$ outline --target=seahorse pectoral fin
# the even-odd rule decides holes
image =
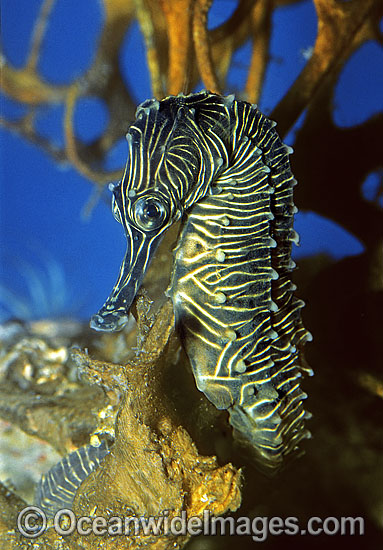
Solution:
[[[100,331],[114,332],[120,330],[127,324],[129,316],[129,310],[138,290],[142,283],[146,271],[157,247],[161,239],[161,235],[154,235],[144,233],[130,226],[129,231],[127,250],[121,266],[119,276],[115,285],[110,295],[103,306],[91,319],[90,324],[91,328]]]

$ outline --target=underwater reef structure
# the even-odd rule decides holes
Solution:
[[[267,236],[268,276],[274,269],[280,278],[267,278],[267,314],[273,323],[267,327],[281,369],[268,372],[259,393],[268,388],[267,406],[275,399],[287,414],[280,424],[288,437],[280,448],[277,435],[271,437],[274,458],[267,458],[265,441],[250,441],[261,463],[279,468],[282,454],[288,454],[304,436],[302,396],[299,386],[289,419],[289,391],[283,392],[284,381],[293,394],[298,371],[309,372],[300,347],[309,336],[300,323],[300,303],[288,289],[287,317],[283,314],[283,284],[290,284],[293,205],[289,151],[281,141],[291,129],[297,129],[291,166],[299,184],[294,190],[294,204],[334,220],[357,237],[365,247],[363,254],[337,261],[322,255],[301,260],[292,278],[307,306],[302,317],[316,338],[304,353],[317,375],[301,385],[310,397],[310,430],[315,436],[305,448],[305,458],[292,462],[271,479],[258,472],[247,454],[238,454],[227,419],[227,403],[220,389],[205,380],[207,346],[234,351],[227,361],[237,357],[235,339],[214,342],[199,330],[193,336],[182,323],[182,316],[191,314],[183,298],[205,299],[192,288],[180,288],[185,268],[196,219],[185,219],[181,234],[177,221],[165,234],[141,286],[115,316],[116,325],[128,323],[118,332],[98,333],[76,321],[10,321],[0,326],[0,417],[10,431],[13,426],[56,450],[64,458],[35,485],[37,503],[47,515],[47,529],[35,539],[23,535],[17,527],[19,512],[34,503],[7,480],[0,484],[0,549],[55,550],[135,548],[209,550],[255,547],[251,536],[192,537],[190,533],[103,535],[58,534],[51,522],[57,508],[69,507],[77,517],[178,517],[183,514],[202,519],[206,511],[222,519],[296,516],[303,524],[311,517],[362,516],[365,527],[363,546],[374,548],[382,535],[382,408],[383,213],[380,204],[381,186],[373,199],[364,198],[361,187],[369,174],[382,172],[383,113],[377,113],[358,125],[340,128],[333,120],[335,89],[346,62],[367,42],[383,43],[381,23],[383,8],[381,0],[313,0],[317,17],[317,37],[304,68],[268,117],[250,106],[260,99],[268,66],[275,14],[303,3],[299,0],[239,0],[230,16],[213,30],[206,25],[212,0],[103,0],[103,25],[88,69],[68,84],[53,84],[39,74],[39,57],[45,49],[44,39],[58,1],[43,0],[33,30],[29,54],[24,67],[14,68],[2,53],[1,93],[25,108],[21,117],[0,118],[1,126],[42,149],[58,164],[68,163],[89,180],[95,192],[88,206],[89,214],[108,184],[123,179],[123,168],[110,172],[105,167],[108,154],[135,119],[136,104],[122,72],[120,54],[127,33],[137,21],[144,40],[154,100],[139,108],[137,126],[150,120],[159,105],[182,112],[181,124],[193,126],[199,108],[184,103],[212,100],[223,119],[264,125],[264,134],[249,133],[240,150],[246,158],[247,147],[262,149],[259,165],[253,165],[258,186],[275,176],[275,194],[265,194],[265,201],[276,201],[272,210],[268,202]],[[194,207],[197,218],[204,204],[219,209],[225,230],[233,212],[219,207],[220,193],[237,194],[237,176],[224,179],[225,157],[202,147],[198,144],[207,169],[224,180]],[[109,112],[104,134],[85,144],[76,133],[75,111],[82,98],[97,97]],[[240,440],[257,432],[245,429],[249,416],[245,398],[255,399],[257,394],[237,396],[254,353],[271,353],[269,344],[235,363],[238,386],[229,388],[239,416],[230,419]],[[51,105],[62,105],[64,143],[59,145],[40,133],[36,121],[41,110]],[[237,49],[251,41],[245,86],[228,90],[227,82]],[[310,544],[318,546],[360,548],[360,536],[311,537]],[[266,540],[265,547],[307,548],[307,538],[282,535]],[[169,212],[157,203],[141,205],[136,222],[159,213],[167,221]],[[120,191],[124,183],[114,186],[114,215],[125,224],[126,211]],[[215,304],[229,318],[226,290],[219,286]],[[93,325],[107,324],[114,305],[93,318]],[[219,267],[231,252],[220,245],[215,260]],[[218,151],[224,139],[218,132],[208,134]],[[278,218],[279,200],[287,205],[286,219]],[[190,95],[200,82],[210,93]],[[289,332],[286,341],[277,339],[279,327]],[[275,167],[279,147],[283,171]],[[270,120],[277,121],[279,139]],[[132,131],[129,146],[134,147]]]
[[[169,520],[186,513],[188,517],[203,517],[204,509],[215,515],[237,510],[241,501],[241,472],[230,464],[221,467],[214,457],[201,456],[186,430],[176,420],[176,415],[163,401],[165,368],[175,350],[168,344],[173,332],[168,322],[172,312],[172,304],[167,301],[155,318],[147,319],[148,299],[143,296],[138,300],[139,322],[147,328],[136,358],[121,365],[93,359],[86,353],[77,349],[66,355],[63,337],[34,337],[19,327],[9,328],[8,339],[1,342],[10,348],[3,360],[2,392],[13,394],[12,400],[2,406],[2,413],[21,425],[26,432],[37,433],[61,451],[80,446],[62,461],[62,469],[55,467],[44,477],[37,490],[37,503],[50,519],[58,510],[70,507],[78,517],[96,515],[106,517],[149,517],[169,513]],[[168,548],[181,547],[190,538],[190,534],[133,534],[129,537],[111,536],[101,542],[99,536],[61,536],[53,529],[49,529],[29,545],[44,548]],[[108,440],[113,442],[110,451],[103,454],[93,471],[88,470],[79,490],[70,495],[64,481],[78,481],[79,463],[86,464],[90,455],[88,448],[106,448]],[[28,539],[11,527],[2,533],[1,543],[12,547],[29,547]],[[8,505],[2,510],[4,527],[22,501],[5,489],[3,496]],[[96,385],[70,381],[70,369],[76,368]],[[34,396],[24,390],[28,383],[40,386]],[[82,425],[71,424],[69,417],[81,419]],[[92,444],[85,449],[80,443],[90,440]],[[46,421],[43,429],[41,417]],[[11,344],[20,338],[18,345]],[[61,376],[56,375],[61,366]],[[39,371],[39,363],[45,372]]]

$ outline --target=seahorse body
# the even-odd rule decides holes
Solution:
[[[136,121],[130,128],[127,136],[130,153],[123,180],[114,190],[114,213],[125,229],[129,247],[117,282],[104,307],[92,319],[91,326],[98,330],[117,330],[126,323],[129,308],[160,238],[173,222],[183,216],[183,226],[176,248],[171,282],[168,293],[173,302],[178,330],[192,366],[197,386],[217,408],[228,410],[236,438],[246,443],[263,469],[272,472],[279,468],[285,456],[293,453],[301,439],[310,435],[304,426],[305,413],[302,402],[306,396],[298,384],[303,373],[312,373],[303,363],[302,346],[312,336],[302,327],[300,311],[304,303],[293,296],[295,287],[290,281],[290,273],[295,264],[291,259],[291,244],[298,236],[292,228],[295,209],[292,189],[295,182],[287,159],[291,149],[282,143],[274,128],[275,124],[248,103],[206,92],[184,96],[169,97],[161,101],[150,100],[138,107]]]
[[[56,512],[61,509],[67,508],[71,509],[77,491],[81,484],[92,471],[96,469],[108,452],[108,445],[104,440],[99,447],[94,447],[90,445],[86,445],[77,449],[66,456],[49,470],[48,474],[43,475],[37,487],[35,500],[38,507],[42,509],[49,518],[53,518]]]

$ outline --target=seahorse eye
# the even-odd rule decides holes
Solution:
[[[153,197],[140,197],[134,205],[133,210],[134,221],[139,228],[146,231],[150,231],[158,229],[164,224],[168,216],[168,209],[165,203],[160,199]]]

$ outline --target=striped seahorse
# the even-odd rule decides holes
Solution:
[[[77,491],[83,481],[87,478],[89,474],[99,466],[101,462],[108,452],[108,445],[105,440],[97,447],[86,445],[77,449],[66,456],[55,465],[45,474],[41,478],[37,486],[35,500],[38,507],[42,509],[49,518],[53,518],[57,511],[61,509],[67,508],[71,509]]]
[[[296,183],[289,166],[290,148],[282,143],[275,129],[275,123],[264,116],[253,104],[206,92],[196,94],[171,96],[160,101],[148,99],[138,107],[135,121],[127,132],[129,155],[122,181],[113,188],[113,210],[127,237],[127,250],[117,282],[105,304],[91,320],[91,327],[97,330],[112,331],[121,329],[127,321],[130,307],[162,236],[173,223],[182,218],[182,228],[175,251],[171,282],[167,292],[173,303],[177,328],[191,364],[197,386],[217,408],[228,410],[235,437],[245,444],[263,469],[270,472],[278,470],[286,456],[294,453],[300,440],[310,435],[303,425],[309,415],[303,408],[304,394],[300,388],[300,377],[313,372],[303,363],[302,346],[312,337],[301,323],[301,308],[305,304],[294,296],[295,285],[290,281],[290,273],[295,265],[291,258],[291,244],[299,239],[292,226],[296,208],[293,203],[293,187]]]

